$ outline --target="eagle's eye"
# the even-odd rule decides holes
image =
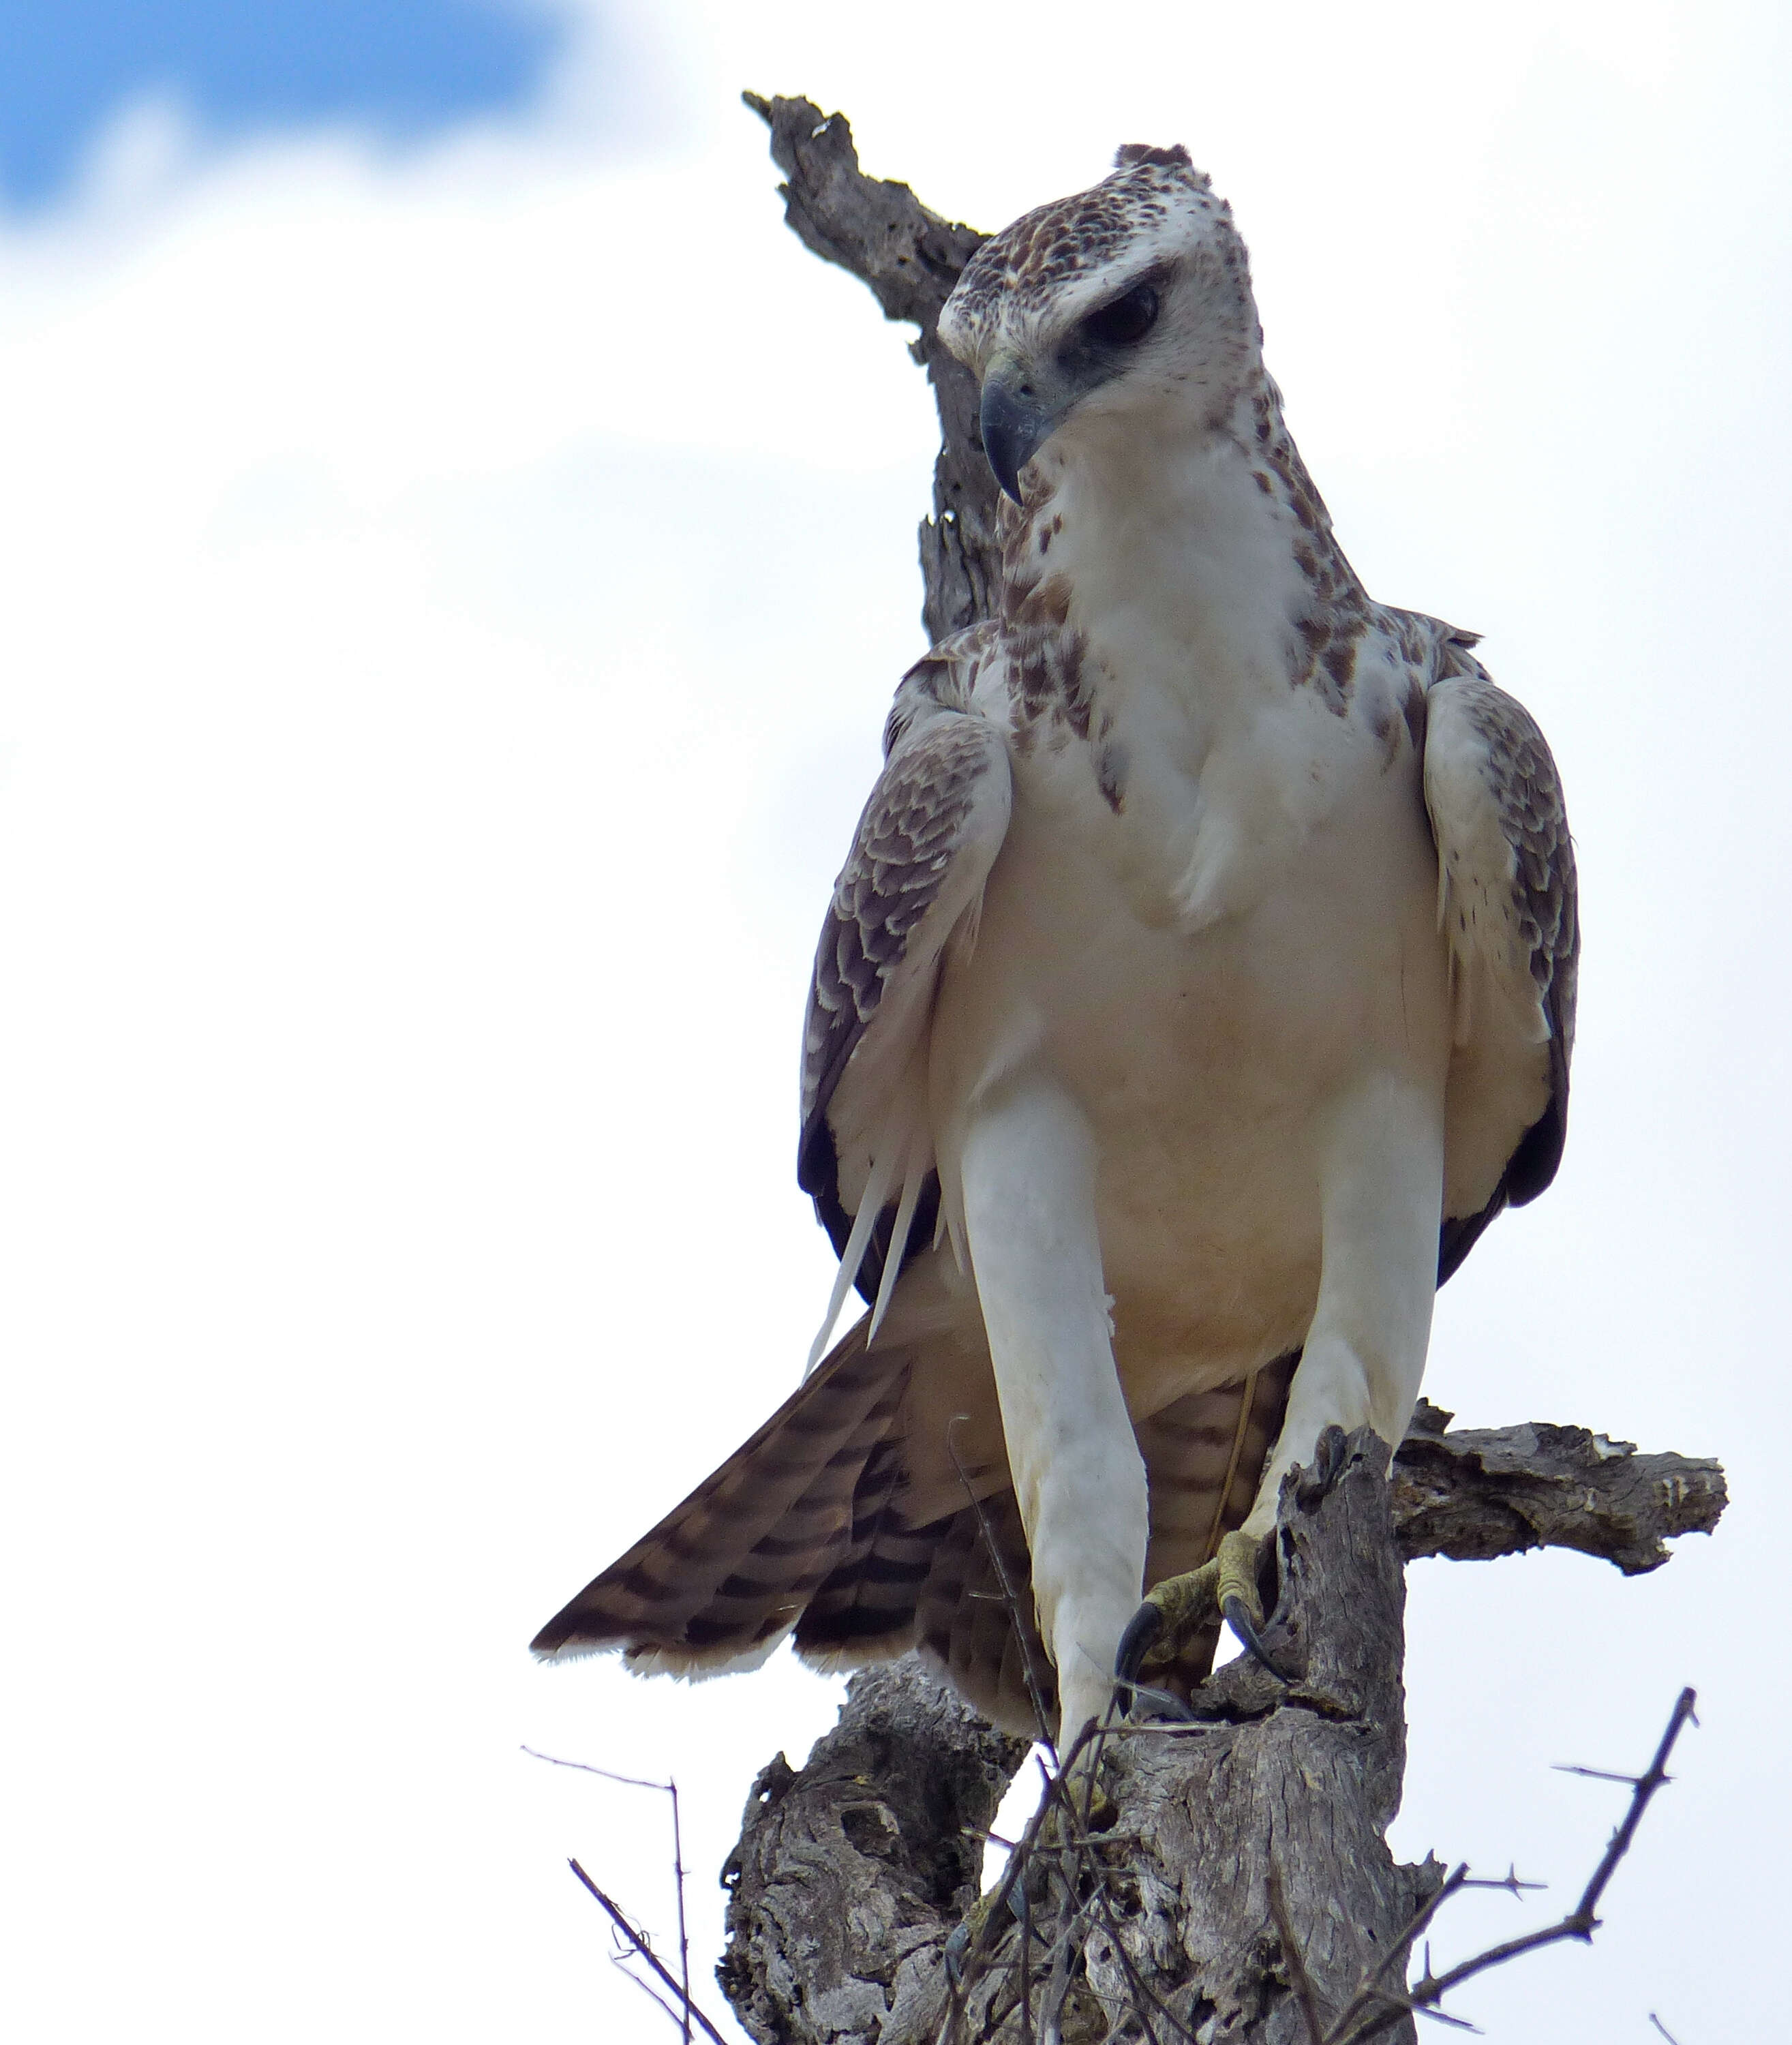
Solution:
[[[1140,283],[1089,316],[1081,323],[1082,333],[1089,341],[1100,346],[1129,346],[1142,340],[1155,322],[1160,306],[1158,292],[1150,283]]]

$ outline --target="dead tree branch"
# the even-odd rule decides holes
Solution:
[[[760,1773],[749,1797],[741,1839],[722,1877],[730,1890],[729,1951],[718,1975],[748,2033],[762,2042],[930,2039],[944,1990],[944,1943],[978,1897],[985,1834],[1029,1745],[993,1730],[912,1658],[855,1677],[838,1727],[817,1743],[800,1776],[779,1755]]]
[[[1482,1560],[1541,1546],[1567,1547],[1611,1562],[1628,1576],[1651,1570],[1668,1560],[1667,1538],[1713,1530],[1728,1501],[1723,1470],[1717,1462],[1669,1453],[1649,1454],[1581,1427],[1528,1423],[1495,1430],[1447,1430],[1451,1416],[1422,1400],[1393,1465],[1393,1508],[1401,1557]]]
[[[933,517],[923,522],[919,535],[924,582],[923,623],[931,643],[990,614],[999,579],[1000,549],[994,533],[998,491],[984,455],[978,426],[978,391],[973,377],[942,347],[937,333],[937,318],[962,269],[985,236],[934,214],[903,183],[870,179],[861,173],[848,121],[803,98],[764,98],[750,92],[742,96],[771,129],[771,153],[788,180],[781,187],[788,224],[807,248],[867,283],[888,319],[912,322],[920,329],[911,352],[929,375],[942,422],[942,448],[935,464]]]
[[[1443,1902],[1466,1886],[1530,1889],[1516,1876],[1473,1882],[1466,1868],[1396,1866],[1384,1839],[1398,1801],[1403,1762],[1401,1539],[1390,1504],[1401,1487],[1378,1476],[1378,1445],[1355,1437],[1343,1480],[1317,1500],[1287,1488],[1279,1534],[1283,1595],[1266,1638],[1288,1685],[1246,1658],[1224,1666],[1195,1695],[1189,1721],[1108,1728],[1103,1779],[1118,1816],[1101,1832],[1069,1792],[1078,1750],[1067,1756],[980,1916],[958,1931],[975,1894],[974,1868],[996,1803],[1027,1748],[985,1726],[913,1658],[854,1679],[839,1724],[799,1774],[779,1757],[757,1781],[730,1870],[729,1955],[719,1975],[746,2028],[763,2045],[964,2045],[972,2041],[1247,2039],[1268,2045],[1355,2045],[1411,2032],[1411,2016],[1476,1973],[1542,1945],[1589,1933],[1601,1895],[1655,1789],[1690,1701],[1684,1699],[1648,1772],[1632,1778],[1632,1808],[1579,1904],[1562,1922],[1406,1986],[1406,1956]],[[1468,1502],[1482,1462],[1471,1452],[1453,1509],[1469,1547],[1507,1526],[1498,1489],[1478,1536]],[[1624,1553],[1670,1523],[1647,1514],[1624,1523]],[[1610,1501],[1594,1490],[1586,1510],[1606,1515]]]

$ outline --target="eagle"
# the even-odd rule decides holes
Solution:
[[[1340,549],[1266,370],[1246,252],[1230,212],[1185,148],[1128,146],[1093,188],[1028,213],[973,255],[941,314],[940,337],[978,380],[984,448],[1003,495],[1000,595],[992,616],[938,642],[900,682],[884,734],[884,761],[825,914],[803,1037],[799,1177],[840,1257],[818,1352],[854,1287],[865,1310],[767,1423],[656,1527],[573,1598],[533,1643],[544,1658],[619,1648],[635,1670],[696,1675],[758,1666],[787,1635],[807,1663],[834,1670],[919,1650],[984,1715],[1015,1732],[1073,1735],[1135,1685],[1184,1695],[1209,1669],[1223,1619],[1259,1647],[1279,1488],[1339,1427],[1400,1442],[1420,1388],[1435,1296],[1497,1215],[1550,1184],[1564,1146],[1579,940],[1574,857],[1557,770],[1537,724],[1483,669],[1470,632],[1372,600]]]

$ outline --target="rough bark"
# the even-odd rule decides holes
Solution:
[[[1405,1561],[1433,1556],[1479,1561],[1541,1546],[1567,1547],[1611,1562],[1627,1575],[1648,1572],[1669,1559],[1666,1539],[1691,1532],[1712,1532],[1728,1501],[1724,1473],[1718,1462],[1669,1453],[1642,1454],[1635,1446],[1576,1427],[1530,1423],[1497,1430],[1447,1430],[1451,1415],[1421,1399],[1393,1468],[1393,1510],[1400,1552]]]
[[[854,1677],[836,1729],[817,1743],[800,1774],[780,1754],[758,1775],[748,1799],[741,1839],[722,1876],[730,1892],[729,1949],[718,1977],[746,2030],[760,2041],[920,2041],[938,2020],[943,1942],[978,1897],[985,1831],[1029,1745],[994,1730],[912,1657]]]
[[[974,379],[943,347],[936,332],[938,314],[966,261],[986,236],[932,213],[904,183],[868,178],[861,172],[849,123],[841,114],[828,116],[807,98],[765,98],[749,92],[742,97],[771,129],[771,153],[788,180],[780,187],[788,225],[809,249],[867,283],[888,319],[915,322],[920,331],[910,351],[928,374],[941,420],[942,445],[935,465],[933,514],[919,529],[924,588],[923,619],[931,643],[978,621],[992,611],[1000,565],[994,525],[999,494],[984,454],[978,426],[978,395]]]
[[[1036,1931],[1054,1936],[1074,1897],[1083,1952],[1062,1981],[1062,2041],[1146,2035],[1128,2014],[1156,1997],[1195,2038],[1275,2045],[1308,2035],[1267,1897],[1270,1868],[1279,1870],[1290,1928],[1320,2005],[1335,2011],[1441,1878],[1440,1868],[1396,1866],[1384,1840],[1398,1804],[1404,1757],[1402,1562],[1421,1556],[1480,1559],[1547,1544],[1601,1557],[1631,1574],[1664,1562],[1667,1538],[1713,1528],[1727,1500],[1719,1465],[1672,1454],[1644,1455],[1578,1428],[1526,1424],[1500,1431],[1446,1431],[1448,1415],[1423,1402],[1385,1482],[1358,1442],[1344,1479],[1320,1500],[1285,1493],[1281,1536],[1282,1593],[1266,1644],[1297,1680],[1285,1687],[1247,1659],[1223,1667],[1196,1696],[1191,1726],[1127,1732],[1108,1741],[1103,1767],[1119,1820],[1077,1869],[1037,1880]],[[931,2045],[948,2016],[945,1945],[974,1897],[980,1839],[1026,1749],[985,1726],[912,1657],[854,1679],[838,1726],[798,1773],[777,1757],[755,1783],[730,1878],[729,1951],[720,1978],[747,2031],[763,2045]],[[964,2038],[1018,2038],[1016,1926],[992,1948],[965,2001]],[[1031,1985],[1035,2004],[1054,1986],[1043,1947]],[[1097,1859],[1112,1923],[1091,1898]],[[1159,2012],[1159,2040],[1179,2035]]]
[[[1713,1528],[1727,1500],[1717,1463],[1636,1450],[1575,1427],[1447,1431],[1450,1417],[1423,1402],[1387,1478],[1373,1436],[1354,1437],[1339,1481],[1285,1486],[1278,1535],[1282,1591],[1266,1641],[1290,1682],[1240,1659],[1197,1691],[1187,1723],[1131,1728],[1107,1738],[1100,1766],[1116,1822],[1091,1841],[1063,1815],[1019,1857],[1027,1871],[961,1953],[954,1985],[946,1946],[976,1900],[983,1835],[1027,1748],[985,1725],[912,1657],[854,1679],[838,1724],[798,1773],[780,1754],[756,1780],[729,1868],[728,1952],[718,1975],[748,2033],[762,2045],[930,2045],[942,2035],[1090,2045],[1100,2039],[1266,2045],[1317,2037],[1373,1967],[1396,1989],[1406,1980],[1402,1928],[1443,1879],[1441,1868],[1396,1866],[1384,1837],[1399,1804],[1404,1759],[1402,1562],[1427,1556],[1483,1559],[1543,1545],[1574,1548],[1635,1574],[1667,1560],[1666,1538]],[[996,488],[982,453],[973,382],[938,343],[937,315],[981,234],[932,214],[907,186],[862,175],[847,122],[810,102],[745,95],[770,127],[788,224],[808,248],[867,283],[889,318],[913,322],[942,421],[933,515],[919,529],[927,630],[935,639],[988,614],[999,578]],[[1411,2039],[1409,2018],[1383,2035]]]

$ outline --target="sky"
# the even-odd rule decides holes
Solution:
[[[215,0],[185,6],[164,0],[60,0],[50,8],[25,0],[0,0],[0,188],[15,206],[50,206],[67,193],[98,135],[131,102],[158,96],[183,103],[214,143],[279,129],[345,123],[392,140],[425,138],[476,115],[518,111],[537,97],[565,40],[566,20],[525,0],[306,0],[272,7],[263,0]]]
[[[1474,1983],[1458,2011],[1520,2045],[1756,2035],[1790,1796],[1775,1498],[1786,1432],[1788,721],[1778,637],[1787,586],[1787,25],[1765,4],[1283,6],[1137,6],[1096,27],[1085,9],[794,5],[100,6],[0,14],[0,1309],[9,1368],[3,1468],[8,2029],[41,2040],[665,2035],[564,1863],[572,1854],[668,1940],[673,1919],[665,1799],[533,1760],[537,1750],[680,1785],[703,1975],[719,1947],[719,1869],[755,1771],[830,1723],[840,1689],[790,1666],[693,1688],[529,1661],[534,1630],[748,1434],[796,1381],[830,1274],[792,1169],[798,1023],[818,918],[872,775],[888,692],[920,647],[914,526],[926,506],[935,426],[901,329],[788,235],[746,87],[806,93],[852,117],[867,168],[985,228],[1098,176],[1120,141],[1185,141],[1235,205],[1291,424],[1370,591],[1482,631],[1486,659],[1551,736],[1576,826],[1586,937],[1573,1128],[1557,1187],[1493,1230],[1440,1299],[1426,1390],[1468,1425],[1555,1419],[1726,1462],[1734,1501],[1721,1528],[1643,1580],[1563,1554],[1409,1572],[1410,1769],[1395,1847],[1550,1881],[1541,1897],[1465,1899],[1436,1935],[1439,1962],[1563,1909],[1601,1851],[1622,1792],[1551,1769],[1640,1766],[1685,1681],[1701,1718],[1609,1894],[1600,1936]]]

